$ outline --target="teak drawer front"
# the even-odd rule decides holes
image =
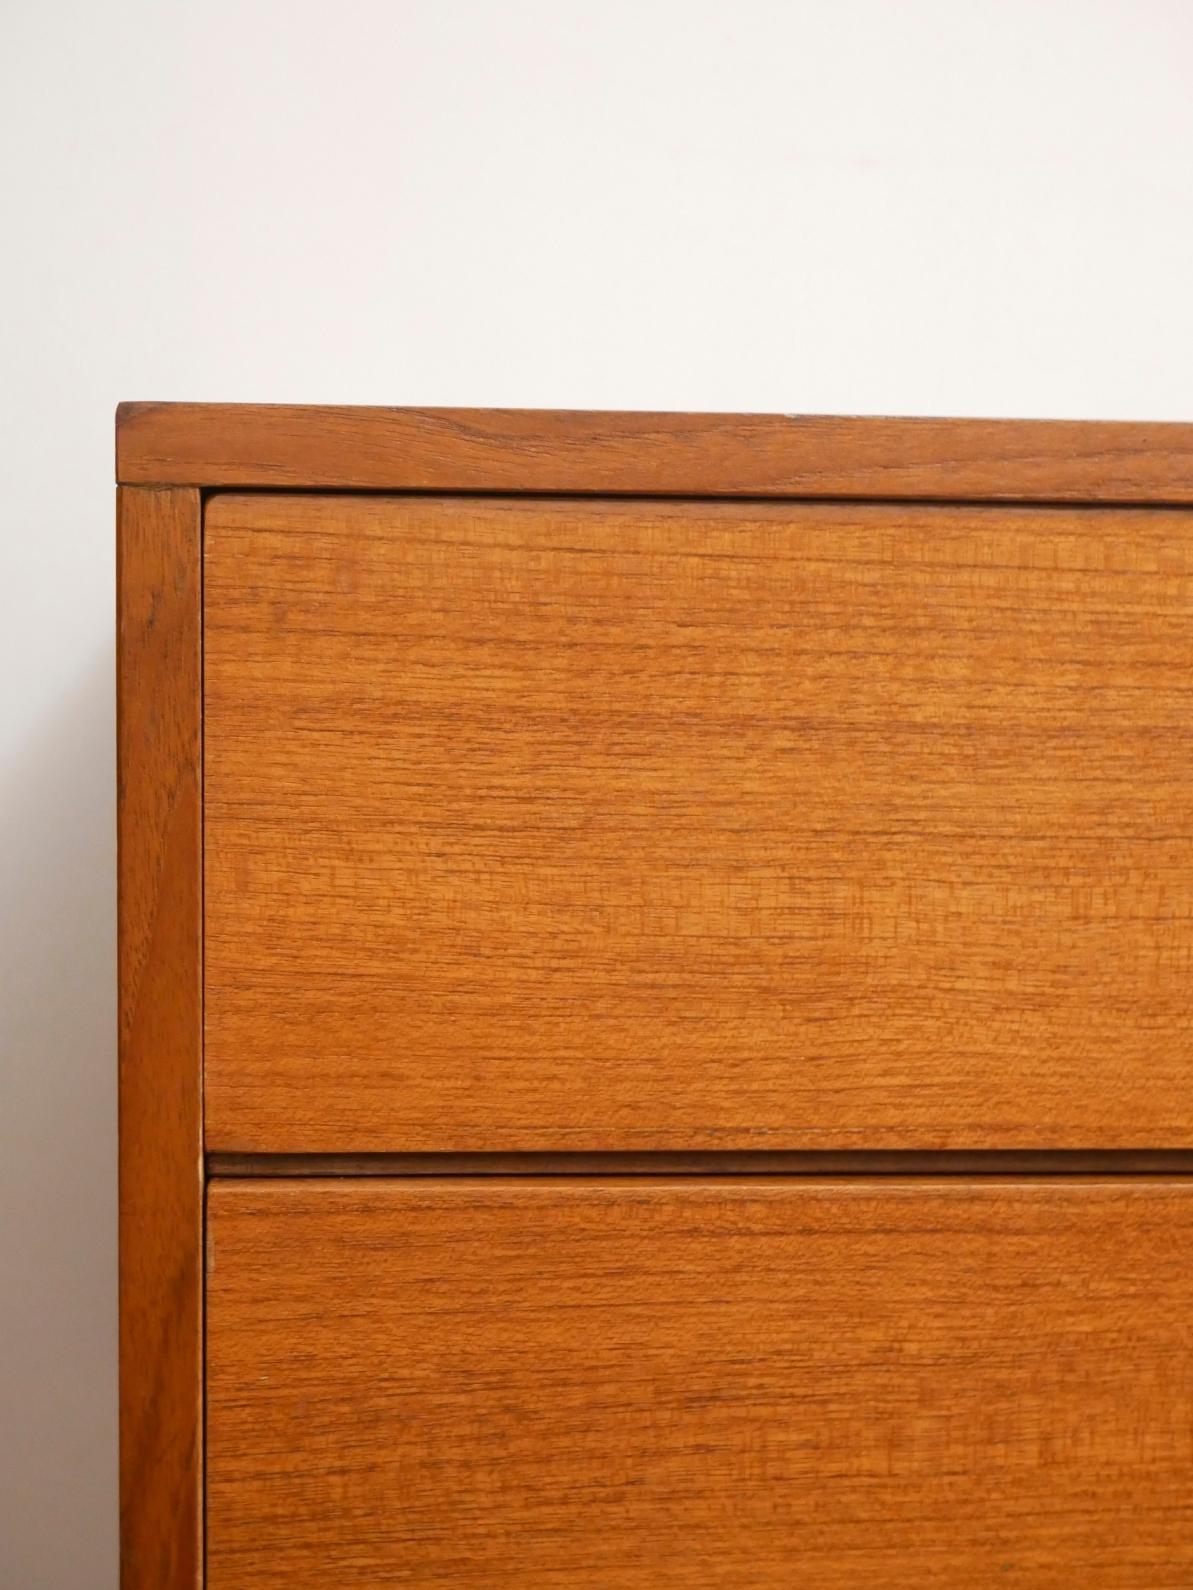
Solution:
[[[1193,1142],[1193,518],[1181,510],[624,500],[216,495],[205,521],[206,1114],[209,1148],[262,1150],[1177,1147]]]
[[[208,1581],[211,1590],[367,1590],[394,1585],[486,1587],[842,1587],[1186,1587],[1193,1582],[1193,1187],[1177,1181],[475,1180],[214,1183],[209,1196]]]

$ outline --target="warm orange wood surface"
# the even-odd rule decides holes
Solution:
[[[1173,1181],[829,1182],[779,1180],[213,1182],[209,1250],[209,1590],[378,1590],[385,1586],[630,1590],[815,1586],[817,1590],[907,1590],[907,1586],[1154,1590],[1193,1584],[1193,1184]]]
[[[120,1456],[122,1590],[196,1590],[201,1574],[202,1291],[200,685],[200,504],[198,491],[122,489],[118,499],[119,1048]]]
[[[489,499],[215,496],[206,524],[207,1124],[211,1148],[276,1151],[803,1148],[1161,1148],[1193,1145],[1193,522],[1186,511]]]
[[[390,408],[231,404],[125,403],[117,415],[117,475],[124,482],[246,486],[602,493],[1162,502],[1193,502],[1193,424],[808,416]]]

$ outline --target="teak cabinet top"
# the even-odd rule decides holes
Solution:
[[[132,402],[117,410],[117,481],[124,485],[407,491],[492,491],[602,494],[1159,503],[1193,503],[1193,423],[1156,423],[446,409]]]

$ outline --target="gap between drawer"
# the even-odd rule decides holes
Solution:
[[[206,1157],[209,1177],[520,1175],[527,1176],[592,1175],[623,1176],[647,1175],[948,1176],[1180,1175],[1193,1173],[1193,1150],[1076,1150],[844,1151],[665,1151],[555,1152],[272,1153],[212,1152]]]

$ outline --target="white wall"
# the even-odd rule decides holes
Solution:
[[[6,1590],[111,1590],[115,1583],[114,909],[112,407],[122,397],[1193,419],[1193,5],[1184,0],[345,0],[0,0],[3,143],[0,380],[0,1232],[0,1585]]]

